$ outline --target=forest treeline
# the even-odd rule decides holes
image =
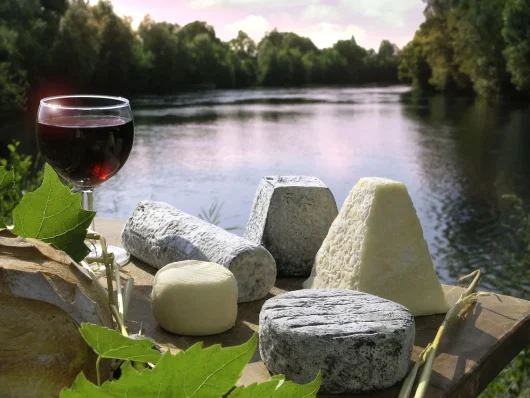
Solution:
[[[530,95],[530,0],[426,0],[425,21],[418,29],[412,41],[401,50],[387,40],[383,41],[377,51],[359,46],[354,38],[337,41],[331,48],[318,49],[311,40],[291,32],[271,31],[257,44],[242,30],[232,41],[224,42],[217,37],[214,28],[205,22],[196,21],[183,26],[166,22],[156,22],[147,15],[135,31],[131,26],[131,19],[117,16],[110,2],[104,1],[91,5],[86,0],[0,0],[0,118],[37,101],[41,97],[58,93],[90,92],[120,95],[165,94],[202,87],[239,88],[254,86],[348,85],[368,83],[398,83],[398,78],[422,90],[474,93],[488,97],[517,94]]]
[[[367,50],[356,44],[353,38],[337,42],[332,48],[318,49],[311,40],[289,32],[271,31],[257,44],[242,30],[232,41],[224,42],[218,38],[212,26],[198,21],[182,26],[166,22],[155,22],[147,15],[136,30],[132,29],[130,19],[117,16],[110,2],[101,1],[93,6],[82,0],[1,0],[0,5],[0,115],[25,106],[28,95],[32,99],[55,93],[85,92],[127,95],[144,94],[165,94],[202,86],[221,88],[239,88],[257,85],[270,86],[321,85],[325,84],[398,83],[398,47],[384,40],[377,51]]]
[[[488,97],[503,95],[530,95],[530,0],[424,0],[426,4],[425,21],[416,32],[414,38],[402,51],[399,72],[401,78],[412,83],[416,88],[429,90],[471,92]]]

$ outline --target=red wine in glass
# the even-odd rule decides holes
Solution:
[[[62,177],[72,183],[77,191],[81,191],[84,197],[83,204],[86,210],[94,211],[94,200],[93,189],[116,174],[126,162],[132,149],[134,138],[134,125],[132,111],[128,100],[124,98],[98,95],[70,95],[45,98],[41,100],[37,117],[36,136],[39,149],[42,156]],[[123,248],[108,246],[108,251],[114,254],[117,265],[126,265],[131,255]],[[92,241],[90,257],[101,257],[102,248]],[[95,230],[94,223],[90,229]]]
[[[134,128],[133,119],[129,120],[116,116],[103,116],[92,115],[88,116],[66,116],[39,120],[37,124],[37,139],[40,152],[44,159],[64,178],[80,188],[93,188],[107,180],[119,171],[126,161],[132,149],[134,138]]]

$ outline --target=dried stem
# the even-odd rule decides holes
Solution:
[[[118,311],[122,319],[124,319],[124,302],[122,292],[121,284],[121,280],[119,268],[113,258],[112,267],[113,267],[115,283],[116,283],[116,296]]]
[[[116,306],[117,305],[111,304],[113,305],[110,305],[111,310],[117,322],[120,329],[120,331],[124,336],[128,336],[128,332],[127,331],[124,323],[122,318],[121,317]]]
[[[404,379],[403,385],[398,398],[407,398],[410,396],[419,368],[424,365],[426,356],[431,347],[431,344],[428,344],[426,348],[421,352],[413,368],[405,380]]]
[[[94,272],[87,263],[87,262],[83,261],[80,263],[85,270],[86,270],[96,287],[96,289],[100,295],[103,299],[103,300],[107,301],[108,298],[107,293],[105,289],[101,283],[100,284],[99,279]]]
[[[85,260],[85,261],[87,264],[100,263],[105,263],[105,261],[104,257],[100,256],[98,257],[87,257]]]
[[[115,305],[115,302],[113,290],[113,276],[112,263],[107,252],[107,248],[106,241],[104,237],[100,236],[100,245],[102,249],[102,259],[103,257],[106,273],[107,287],[108,293],[108,297],[109,305]]]
[[[134,283],[134,279],[130,276],[127,280],[125,287],[124,295],[123,320],[127,319],[127,316],[129,305],[131,298],[132,294],[132,290]]]
[[[419,368],[424,361],[425,365],[419,380],[418,387],[414,396],[416,398],[424,398],[430,381],[434,363],[441,340],[450,322],[465,308],[476,303],[478,297],[491,294],[487,293],[474,293],[481,276],[480,270],[477,270],[459,279],[458,284],[473,277],[473,280],[461,295],[457,302],[452,306],[446,315],[443,322],[438,331],[434,340],[422,353],[418,361],[405,381],[400,393],[399,398],[408,398],[410,395]]]
[[[106,238],[90,230],[87,234],[87,239],[95,239],[99,240],[101,248],[101,256],[95,257],[87,257],[82,263],[83,267],[87,270],[91,278],[96,285],[98,292],[104,296],[108,303],[114,318],[120,331],[125,336],[129,336],[125,324],[125,317],[130,299],[133,285],[132,277],[127,281],[126,285],[125,298],[122,292],[120,271],[115,261],[114,253],[108,253]],[[99,263],[104,264],[107,283],[107,292],[102,286],[94,272],[88,264]],[[116,295],[114,292],[114,281],[116,284]]]
[[[476,270],[471,273],[471,274],[461,277],[457,282],[457,284],[461,283],[468,279],[473,278],[472,282],[471,283],[468,287],[462,294],[459,299],[460,300],[470,295],[475,292],[476,287],[481,277],[481,272],[480,270]]]
[[[461,295],[458,301],[451,307],[438,331],[432,346],[427,355],[425,366],[421,375],[416,393],[414,398],[422,398],[425,396],[432,372],[434,362],[441,339],[450,322],[458,315],[463,308],[476,302],[478,296],[474,292],[481,276],[480,270],[477,270],[472,273],[459,279],[458,283],[459,283],[472,277],[474,278],[469,286]]]
[[[89,240],[99,240],[101,236],[101,235],[91,230],[88,230],[87,232],[86,239]]]
[[[101,379],[100,368],[101,356],[98,356],[96,362],[96,367],[97,385],[100,386],[101,384]]]

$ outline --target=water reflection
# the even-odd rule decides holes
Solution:
[[[227,94],[201,100],[215,104],[179,107],[174,98],[169,107],[146,107],[138,110],[138,141],[130,163],[136,164],[135,177],[141,181],[130,198],[120,199],[119,217],[128,217],[137,200],[150,197],[169,202],[194,215],[215,200],[223,201],[226,215],[232,218],[228,224],[244,226],[259,178],[269,174],[307,174],[319,176],[330,186],[340,205],[359,177],[374,175],[397,179],[406,183],[416,206],[441,280],[452,283],[460,276],[478,267],[486,272],[485,282],[490,288],[503,289],[498,280],[514,267],[502,261],[506,235],[501,225],[508,217],[503,208],[502,194],[514,192],[529,199],[527,184],[520,185],[530,174],[530,165],[525,156],[530,147],[524,126],[528,123],[528,107],[495,106],[467,99],[448,99],[441,96],[427,98],[411,95],[399,89],[375,90],[306,90],[266,91],[267,100],[256,100],[254,90],[245,100],[240,92],[233,98]],[[128,192],[129,176],[122,171],[115,181],[116,187],[107,186],[100,200],[112,197],[121,189]],[[312,95],[313,101],[305,100]]]
[[[133,101],[136,129],[135,147],[125,167],[114,177],[97,189],[96,204],[100,215],[126,219],[140,200],[151,199],[165,201],[195,216],[214,201],[224,202],[225,226],[245,226],[259,180],[264,175],[292,174],[313,175],[322,179],[332,190],[340,206],[355,183],[363,176],[383,176],[401,181],[406,184],[417,209],[438,272],[443,281],[452,283],[460,276],[478,267],[486,270],[486,282],[489,287],[517,289],[517,281],[528,277],[514,259],[506,259],[504,252],[510,240],[502,224],[509,221],[508,207],[502,197],[505,193],[517,193],[528,203],[530,196],[528,180],[530,176],[530,139],[526,126],[530,125],[530,106],[513,104],[494,105],[463,98],[423,97],[412,94],[404,87],[385,88],[331,89],[286,89],[223,91],[137,99]],[[507,274],[510,281],[504,288],[499,281]]]
[[[528,184],[521,184],[530,174],[530,165],[523,153],[528,153],[529,145],[524,125],[528,122],[528,107],[495,106],[479,101],[449,101],[442,97],[424,99],[406,95],[404,99],[403,115],[416,121],[417,143],[422,149],[419,156],[422,179],[427,186],[423,195],[422,202],[431,227],[429,243],[439,269],[445,269],[451,281],[479,267],[485,272],[484,282],[490,289],[501,290],[520,295],[529,284],[528,272],[522,273],[525,265],[506,258],[505,253],[507,249],[513,251],[512,239],[523,238],[508,234],[504,225],[511,223],[509,207],[503,196],[511,192],[528,199]]]

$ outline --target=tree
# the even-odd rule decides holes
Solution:
[[[403,66],[402,70],[408,69],[409,73],[421,72],[423,76],[410,76],[412,81],[415,81],[424,89],[428,88],[423,84],[425,76],[429,75],[428,85],[432,88],[439,91],[445,91],[464,90],[471,86],[469,76],[460,71],[460,67],[455,59],[455,50],[452,39],[453,35],[452,28],[454,24],[449,24],[447,20],[437,14],[429,17],[422,23],[416,32],[413,41],[414,45],[409,48],[407,55],[409,57],[416,58],[417,65],[411,69]],[[423,69],[422,59],[425,60],[430,70],[429,74]],[[410,63],[409,67],[415,64]]]
[[[189,54],[189,58],[193,66],[189,72],[189,81],[195,84],[213,84],[217,87],[224,88],[229,88],[235,86],[235,76],[238,65],[233,64],[233,57],[229,56],[229,52],[232,51],[229,44],[221,42],[221,40],[216,37],[215,30],[205,22],[196,21],[186,25],[177,32],[178,39],[185,44]]]
[[[305,54],[302,59],[306,75],[306,81],[311,84],[322,84],[324,80],[324,72],[321,58],[316,51],[312,51]]]
[[[56,38],[60,19],[68,5],[67,0],[1,0],[0,6],[0,108],[4,113],[0,118],[14,110],[24,109],[27,100],[31,95],[29,89],[39,84],[42,75],[50,69],[51,56],[49,51]]]
[[[143,44],[144,57],[152,63],[147,84],[149,92],[156,93],[165,93],[177,91],[184,88],[188,83],[188,76],[192,73],[193,67],[187,45],[184,40],[179,38],[177,34],[180,28],[179,25],[165,22],[155,23],[148,14],[139,25],[138,32]]]
[[[36,83],[43,70],[47,70],[51,61],[49,50],[55,40],[61,17],[67,9],[67,0],[1,0],[0,5],[0,24],[8,29],[17,33],[16,42],[16,51],[11,54],[10,61],[14,67],[25,70],[30,84]]]
[[[270,31],[258,45],[242,30],[230,42],[223,42],[217,37],[213,27],[202,21],[194,21],[182,27],[177,24],[155,21],[147,14],[135,32],[131,26],[131,18],[117,16],[110,0],[100,0],[94,6],[87,0],[2,0],[0,5],[0,110],[5,113],[29,105],[29,110],[35,110],[38,100],[44,96],[84,91],[124,95],[145,93],[154,94],[172,93],[203,85],[225,88],[246,87],[258,84],[269,86],[298,86],[308,84],[352,84],[381,81],[392,83],[397,72],[398,49],[388,41],[383,42],[379,52],[367,51],[356,43],[354,38],[339,41],[331,48],[321,50],[308,38],[289,32]]]
[[[17,70],[10,61],[14,55],[16,51],[17,32],[11,30],[4,26],[0,25],[0,88],[0,120],[4,115],[17,110],[23,109],[26,99],[26,90],[28,85],[26,77],[26,72],[23,70]]]
[[[203,34],[208,36],[211,41],[217,42],[221,42],[216,36],[213,26],[209,25],[203,21],[195,21],[186,25],[179,30],[179,34],[180,38],[186,42],[190,42],[196,37]]]
[[[346,83],[360,83],[366,81],[367,71],[367,53],[365,49],[357,45],[350,40],[341,40],[334,44],[333,49],[337,51],[338,55],[344,59],[346,64],[342,75]]]
[[[378,56],[381,58],[391,58],[397,55],[398,51],[398,49],[396,45],[387,40],[383,40],[380,44],[378,52]]]
[[[12,112],[20,110],[24,108],[26,99],[26,92],[28,85],[24,72],[17,72],[12,70],[10,63],[0,62],[0,87],[2,88],[0,91],[0,120]]]
[[[232,50],[236,53],[238,57],[243,58],[249,58],[257,56],[257,49],[256,44],[244,31],[240,30],[236,38],[232,39],[229,43]]]
[[[130,93],[135,91],[135,85],[131,84],[135,75],[137,65],[142,62],[142,54],[138,54],[137,43],[138,40],[134,34],[130,24],[130,20],[118,17],[113,10],[112,4],[107,1],[100,1],[92,10],[98,29],[99,53],[96,69],[91,82],[91,87],[98,92],[105,92],[113,94]]]
[[[216,41],[212,39],[210,34],[202,33],[193,38],[189,46],[192,60],[196,67],[194,76],[192,81],[197,84],[206,83],[218,85],[220,87],[227,88],[233,85],[231,72],[226,62],[226,56],[227,48],[221,45]]]
[[[258,84],[266,86],[273,86],[278,84],[281,80],[281,75],[277,49],[272,42],[267,39],[263,39],[258,46]]]
[[[88,89],[99,60],[99,56],[100,44],[98,36],[99,27],[91,7],[81,0],[75,0],[71,4],[61,21],[58,35],[51,50],[53,62],[53,71],[51,75],[55,80],[59,81],[68,86],[78,90],[83,90]]]
[[[508,0],[504,9],[503,17],[504,25],[502,31],[503,37],[507,45],[503,53],[507,63],[507,69],[511,75],[511,81],[518,90],[530,93],[530,3],[525,0]]]
[[[405,82],[412,84],[413,88],[417,89],[421,91],[429,90],[431,87],[429,83],[432,76],[432,71],[427,61],[423,48],[419,42],[415,40],[413,40],[404,47],[401,56],[401,61],[399,67],[399,79]]]
[[[295,49],[299,50],[302,55],[311,51],[317,51],[317,48],[311,40],[310,38],[302,37],[292,32],[286,32],[284,33],[280,33],[282,36],[282,47],[285,48]]]
[[[398,74],[398,67],[400,62],[399,53],[399,48],[394,44],[387,40],[383,40],[380,45],[378,53],[373,56],[368,57],[369,70],[371,70],[374,75],[372,79],[379,82],[392,83],[396,83],[399,81]]]
[[[489,0],[485,2],[480,0],[460,0],[458,7],[448,18],[448,22],[453,40],[455,62],[459,67],[459,71],[468,76],[473,85],[474,91],[483,96],[492,96],[499,95],[505,87],[509,86],[509,77],[506,70],[506,63],[502,53],[505,45],[501,32],[503,23],[502,16],[505,0]]]
[[[240,30],[236,38],[232,39],[229,43],[231,51],[229,53],[229,62],[234,72],[234,87],[247,87],[256,83],[257,79],[257,47],[255,42],[244,32]]]
[[[481,96],[492,97],[512,93],[516,90],[530,94],[530,27],[530,3],[526,0],[424,0],[427,4],[425,11],[426,20],[416,32],[413,42],[403,54],[400,69],[400,76],[418,86],[424,86],[425,77],[430,75],[428,85],[439,91],[473,91]]]
[[[322,84],[335,84],[348,83],[347,78],[349,74],[348,71],[348,64],[345,58],[338,52],[336,48],[324,48],[319,54],[323,72]]]

